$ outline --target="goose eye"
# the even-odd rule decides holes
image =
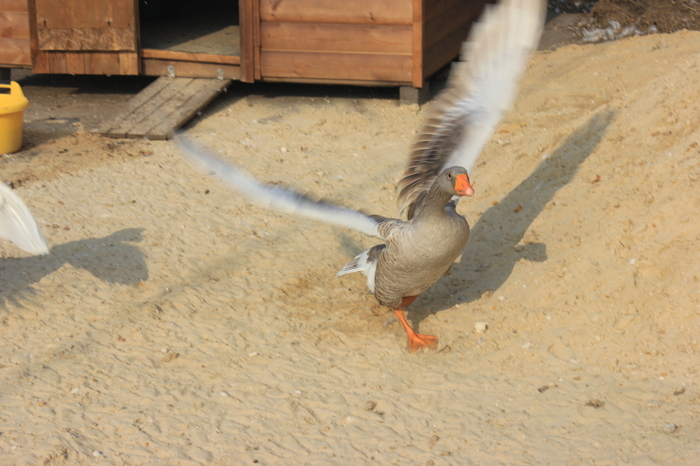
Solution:
[[[449,172],[447,176],[449,177],[447,178],[452,178],[452,174],[450,173]]]

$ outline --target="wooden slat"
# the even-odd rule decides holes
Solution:
[[[31,66],[30,40],[26,39],[0,38],[0,66],[7,65],[8,67],[17,66]]]
[[[0,11],[13,12],[28,12],[28,0],[0,0]]]
[[[140,114],[135,112],[132,122],[133,126],[127,134],[130,137],[149,137],[155,139],[166,139],[168,135],[175,128],[175,124],[167,131],[158,133],[152,130],[168,123],[171,115],[176,109],[186,107],[187,100],[205,90],[206,83],[215,82],[220,87],[223,81],[186,78],[159,78],[162,79],[167,79],[172,83],[160,97],[152,108],[152,112]],[[194,114],[191,109],[187,109],[191,112],[190,117]],[[148,107],[149,103],[143,107]],[[181,82],[180,86],[177,82]]]
[[[422,88],[424,82],[423,65],[423,26],[424,8],[422,0],[413,0],[412,3],[413,12],[412,25],[412,69],[413,87],[418,88]]]
[[[32,61],[32,72],[38,74],[50,73],[49,56],[50,54],[38,51],[33,54]]]
[[[29,29],[29,23],[28,14],[25,12],[20,12],[4,11],[0,8],[0,37],[5,38],[24,39],[28,40],[30,38]]]
[[[255,74],[254,61],[254,29],[253,25],[254,11],[253,0],[239,0],[240,33],[241,81],[250,83],[254,81]]]
[[[141,49],[141,56],[144,58],[149,58],[196,62],[209,63],[217,63],[237,65],[241,63],[240,57],[234,56],[205,54],[199,53],[181,52],[165,50]]]
[[[175,77],[208,78],[219,78],[219,69],[224,71],[223,78],[225,79],[240,80],[240,66],[236,65],[221,64],[199,63],[154,59],[142,59],[142,74],[149,76],[168,76],[168,66],[175,66]]]
[[[30,51],[32,71],[34,73],[45,73],[44,69],[48,69],[48,64],[47,57],[39,51],[37,37],[36,4],[36,0],[28,0],[27,4],[30,32]]]
[[[176,128],[178,128],[193,117],[219,95],[224,89],[230,85],[231,81],[226,79],[225,81],[200,79],[197,81],[204,81],[205,83],[197,93],[192,95],[183,95],[180,101],[173,99],[160,109],[161,114],[167,114],[160,123],[149,129],[148,138],[160,138],[165,139],[171,135]]]
[[[300,23],[282,23],[262,22],[261,27],[261,46],[263,50],[316,51],[337,51],[400,54],[411,54],[412,31],[411,26],[401,25],[380,25],[328,24]]]
[[[385,80],[379,81],[363,80],[335,79],[323,79],[301,78],[282,78],[268,77],[263,80],[269,82],[299,83],[320,85],[321,84],[346,85],[370,87],[389,87],[404,86],[410,83],[403,81],[389,81]]]
[[[87,52],[85,54],[85,74],[95,74],[118,75],[119,71],[118,55],[114,54],[94,53]]]
[[[38,44],[41,49],[47,51],[136,51],[136,37],[132,30],[127,28],[38,28]]]
[[[410,1],[400,0],[352,0],[348,1],[336,0],[260,0],[260,12],[262,21],[279,22],[299,22],[339,24],[343,23],[364,24],[397,24],[410,25],[412,20],[412,7]]]
[[[53,53],[47,52],[48,62],[50,73],[64,74],[68,72],[67,69],[66,56],[62,53]]]
[[[120,138],[127,137],[130,131],[137,130],[138,125],[142,125],[150,118],[156,117],[159,107],[175,93],[181,92],[189,86],[195,84],[196,80],[192,78],[168,78],[162,77],[155,81],[139,93],[128,103],[126,109],[114,118],[105,122],[93,131],[99,132],[107,136]]]
[[[254,78],[260,80],[262,75],[261,70],[261,22],[262,24],[261,15],[261,4],[259,0],[253,0],[253,13],[252,17],[253,25],[253,50]]]
[[[35,73],[76,74],[107,75],[139,75],[138,64],[138,54],[130,52],[49,52],[37,51],[32,64],[32,68]]]
[[[105,120],[103,123],[92,131],[97,132],[105,132],[114,127],[140,108],[145,105],[148,101],[156,98],[168,88],[171,84],[171,79],[156,79],[148,86],[129,100],[120,113],[109,120]]]
[[[356,54],[334,53],[284,52],[266,51],[262,50],[261,55],[262,78],[274,77],[357,80],[386,81],[412,83],[412,61],[410,55]]]
[[[84,52],[85,74],[102,75],[119,75],[121,66],[119,62],[120,58],[119,53],[111,52]],[[68,73],[77,74],[77,71],[69,70]],[[131,58],[136,59],[135,53]],[[66,53],[67,57],[71,53]]]
[[[87,74],[85,60],[87,55],[83,53],[65,53],[66,63],[66,69],[70,71],[71,74],[75,74],[80,75]]]
[[[117,54],[119,57],[119,75],[140,75],[140,62],[138,53],[134,52],[120,52]]]
[[[231,81],[214,79],[168,78],[159,78],[132,99],[124,111],[111,120],[105,122],[93,131],[112,137],[128,137],[135,138],[146,137],[152,139],[165,139],[177,128],[187,121],[217,96],[229,85]]]

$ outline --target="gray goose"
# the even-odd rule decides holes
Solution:
[[[48,246],[40,228],[33,216],[19,196],[9,187],[4,183],[0,182],[0,237],[10,240],[23,250],[31,254],[48,254],[49,250]]]
[[[398,184],[399,215],[406,214],[406,220],[382,217],[316,200],[281,186],[273,186],[262,183],[182,137],[178,137],[179,144],[192,159],[230,183],[244,195],[261,205],[352,229],[383,239],[383,243],[364,251],[339,271],[338,275],[361,271],[367,276],[367,286],[381,304],[393,310],[407,333],[409,351],[438,346],[436,336],[417,334],[406,321],[404,309],[449,270],[468,240],[469,228],[466,218],[456,213],[456,204],[461,196],[470,196],[474,193],[468,174],[498,123],[515,98],[518,83],[529,56],[537,45],[544,20],[545,0],[503,0],[501,4],[487,6],[481,20],[473,26],[470,38],[464,43],[461,61],[454,64],[446,88],[440,93],[431,107],[410,155],[408,166]]]

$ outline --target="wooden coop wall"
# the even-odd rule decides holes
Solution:
[[[29,14],[27,0],[0,0],[0,66],[15,67],[28,67],[32,65],[30,46]]]
[[[188,53],[139,48],[138,0],[0,0],[0,66],[31,66],[36,73],[102,74],[111,75],[167,75],[169,67],[175,67],[177,75],[193,77],[220,77],[222,71],[226,79],[256,80],[373,85],[394,85],[422,87],[425,80],[456,57],[472,23],[480,14],[487,0],[237,0],[240,8],[240,57],[198,53]]]
[[[370,84],[410,84],[413,80],[413,5],[411,0],[260,0],[260,26],[256,52],[258,77],[268,80]]]
[[[479,18],[487,1],[483,0],[423,0],[423,13],[422,68],[425,77],[429,77],[458,56],[463,42],[466,38],[473,21]]]
[[[30,15],[36,17],[35,30],[32,35],[33,71],[39,73],[98,74],[111,75],[139,75],[138,36],[138,25],[136,19],[136,0],[60,0],[29,0]]]

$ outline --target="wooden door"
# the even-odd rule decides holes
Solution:
[[[33,69],[34,73],[106,74],[111,75],[135,75],[139,73],[137,0],[31,0],[33,22],[32,35]]]

